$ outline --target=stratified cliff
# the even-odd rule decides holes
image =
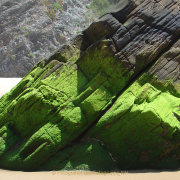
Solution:
[[[179,168],[180,136],[180,91],[179,86],[180,34],[180,2],[172,0],[151,1],[147,0],[122,0],[113,11],[104,15],[86,29],[69,44],[65,45],[49,58],[41,61],[23,78],[21,82],[8,93],[1,98],[0,111],[0,167],[9,169],[22,170],[63,170],[80,169],[102,171],[122,169],[152,168],[161,169]]]

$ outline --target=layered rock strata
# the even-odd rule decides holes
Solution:
[[[18,85],[0,99],[0,136],[0,167],[17,170],[66,170],[77,169],[109,171],[111,170],[153,168],[160,169],[179,168],[180,134],[180,90],[179,86],[180,32],[180,2],[172,0],[151,1],[147,0],[122,0],[113,11],[104,15],[97,21],[93,23],[70,43],[64,46],[48,59],[42,60],[26,75]]]

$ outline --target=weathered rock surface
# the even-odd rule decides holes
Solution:
[[[88,14],[90,15],[92,14],[91,10],[85,7],[90,4],[93,0],[69,0],[65,1],[61,0],[1,0],[0,5],[0,77],[23,77],[34,65],[45,57],[49,56],[58,49],[64,44],[69,42],[71,38],[79,33],[81,29],[83,29],[87,26],[89,26],[89,23],[93,21],[93,18],[88,18]]]
[[[1,98],[0,111],[0,167],[9,169],[22,170],[66,170],[74,169],[103,170],[147,168],[165,169],[172,168],[179,168],[180,152],[180,83],[179,79],[180,39],[180,2],[172,0],[151,1],[147,0],[122,0],[112,12],[104,15],[85,30],[70,43],[64,46],[48,59],[42,60],[23,78],[21,82],[8,93]]]

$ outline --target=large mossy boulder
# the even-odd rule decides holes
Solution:
[[[60,49],[48,59],[42,60],[26,75],[18,85],[0,99],[0,168],[31,171],[40,170],[69,170],[78,169],[99,171],[106,171],[122,169],[140,169],[145,168],[168,169],[179,169],[180,151],[180,64],[180,28],[179,1],[169,0],[154,1],[146,0],[122,0],[115,9],[101,17],[71,42]]]

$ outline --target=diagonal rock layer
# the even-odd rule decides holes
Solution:
[[[123,0],[110,12],[105,14],[93,23],[69,44],[65,45],[49,58],[41,61],[26,75],[18,85],[0,99],[0,168],[31,171],[40,170],[65,170],[80,169],[102,171],[106,171],[122,169],[140,169],[144,168],[171,169],[179,168],[180,136],[180,64],[180,2],[173,0],[152,1],[148,0]]]

